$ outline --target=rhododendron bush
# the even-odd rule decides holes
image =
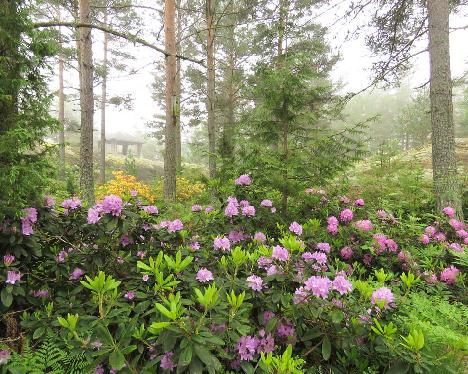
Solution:
[[[355,373],[455,372],[463,369],[467,346],[466,330],[468,313],[465,284],[467,236],[466,223],[456,220],[456,213],[449,206],[438,216],[396,218],[388,210],[369,211],[364,200],[330,195],[320,190],[310,189],[304,193],[300,216],[287,221],[276,210],[277,200],[256,193],[254,181],[247,175],[242,175],[233,184],[232,194],[219,203],[208,206],[199,204],[188,207],[185,217],[172,217],[169,212],[141,200],[137,192],[126,199],[115,195],[106,195],[95,206],[85,207],[76,196],[57,204],[47,198],[43,206],[26,208],[21,219],[3,222],[0,233],[2,260],[0,267],[1,309],[5,317],[2,335],[13,343],[1,351],[5,365],[16,354],[11,351],[27,338],[34,342],[51,337],[68,352],[84,352],[90,372],[149,373],[159,372],[216,373],[313,373],[318,372]],[[438,305],[439,314],[429,306]]]

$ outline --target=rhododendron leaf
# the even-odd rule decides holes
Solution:
[[[329,360],[329,359],[331,355],[331,343],[328,336],[325,336],[325,337],[322,342],[322,356],[326,361]]]
[[[255,372],[255,370],[253,366],[249,362],[243,361],[241,363],[241,367],[246,374],[254,374]]]
[[[13,297],[11,293],[5,288],[3,288],[0,294],[1,301],[4,306],[7,307],[7,308],[11,306],[13,301]]]
[[[202,374],[204,368],[202,362],[196,357],[192,357],[192,360],[189,367],[189,373],[192,374]]]
[[[339,324],[344,318],[344,313],[342,311],[338,310],[334,310],[331,314],[332,322],[336,324]]]
[[[323,333],[320,329],[314,328],[312,329],[308,329],[304,334],[301,340],[304,341],[308,341],[314,339],[323,335]]]
[[[192,359],[192,345],[189,344],[181,351],[178,362],[178,366],[188,366],[190,363]]]
[[[125,358],[123,354],[120,351],[116,350],[117,351],[113,351],[109,356],[109,363],[112,368],[118,370],[122,369],[125,365]]]

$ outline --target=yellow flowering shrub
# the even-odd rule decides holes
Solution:
[[[138,192],[138,196],[145,199],[149,202],[153,202],[156,198],[151,192],[151,190],[149,186],[137,180],[136,176],[130,175],[125,175],[123,171],[113,171],[112,173],[114,178],[103,185],[98,186],[96,189],[96,198],[97,200],[101,199],[105,196],[111,194],[117,195],[124,199],[128,199],[130,196],[132,190],[136,190]]]
[[[184,177],[178,176],[176,183],[176,194],[177,200],[182,201],[190,200],[192,198],[199,195],[204,192],[205,188],[205,184],[198,182],[194,182]],[[163,194],[163,181],[158,181],[155,187],[155,193],[158,198],[162,198]]]

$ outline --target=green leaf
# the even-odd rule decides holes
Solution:
[[[178,366],[185,366],[189,365],[192,359],[192,353],[193,353],[191,344],[190,344],[182,350],[179,357]]]
[[[116,350],[111,353],[109,357],[109,363],[112,368],[118,370],[122,369],[125,365],[125,358],[123,354],[118,350]]]
[[[34,331],[33,335],[33,339],[37,339],[42,336],[44,335],[45,331],[45,326],[44,328],[43,326],[38,328]]]
[[[324,360],[328,361],[331,355],[331,343],[328,336],[325,336],[325,337],[322,342],[322,355],[324,359]]]
[[[387,374],[403,374],[407,373],[409,369],[409,365],[406,362],[402,361],[397,361],[390,367],[386,373]]]
[[[200,345],[195,345],[194,348],[195,353],[206,366],[211,366],[213,363],[213,359],[214,357],[208,349]]]
[[[13,299],[12,294],[5,288],[3,288],[0,294],[0,298],[2,303],[5,307],[9,307],[12,305]]]

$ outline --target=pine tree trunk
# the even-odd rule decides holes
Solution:
[[[430,99],[431,111],[433,180],[437,212],[447,206],[451,206],[456,209],[457,213],[461,218],[462,212],[461,196],[457,173],[455,147],[455,141],[453,117],[452,86],[450,63],[449,36],[449,0],[427,0],[429,31],[430,79]]]
[[[101,107],[101,120],[100,143],[100,183],[103,184],[105,183],[106,175],[106,115],[107,91],[107,83],[108,55],[108,44],[109,36],[107,32],[104,32],[103,51],[103,66],[104,74],[102,78]],[[108,19],[108,12],[106,7],[104,10],[104,25],[107,25]]]
[[[176,201],[176,163],[176,117],[177,107],[176,84],[177,64],[176,57],[175,28],[175,0],[165,0],[164,17],[165,45],[165,49],[170,55],[166,57],[165,63],[166,81],[166,96],[165,100],[166,110],[165,137],[164,177],[164,199],[171,201]]]
[[[93,164],[93,119],[94,109],[93,86],[93,66],[92,49],[91,28],[81,27],[79,31],[80,37],[80,95],[81,117],[80,161],[80,186],[83,197],[90,205],[94,203],[94,187]],[[90,10],[90,4],[89,0],[80,0],[79,15],[80,22],[87,24],[91,23]]]
[[[66,174],[65,169],[65,129],[64,106],[65,99],[64,88],[64,57],[62,53],[59,57],[59,83],[58,106],[59,120],[60,124],[59,139],[59,145],[60,177],[63,182]]]
[[[210,178],[215,178],[216,174],[216,127],[214,114],[215,96],[215,78],[214,45],[215,30],[214,27],[214,0],[206,0],[206,15],[207,37],[206,42],[207,64],[207,93],[206,102],[207,118],[208,140],[209,162],[209,174]]]
[[[177,57],[176,87],[177,109],[175,118],[176,124],[176,168],[178,171],[182,169],[181,160],[181,118],[180,107],[182,87],[181,86],[181,60]],[[181,4],[180,0],[176,0],[177,16],[177,27],[176,46],[177,54],[181,52],[182,26],[182,15]]]

